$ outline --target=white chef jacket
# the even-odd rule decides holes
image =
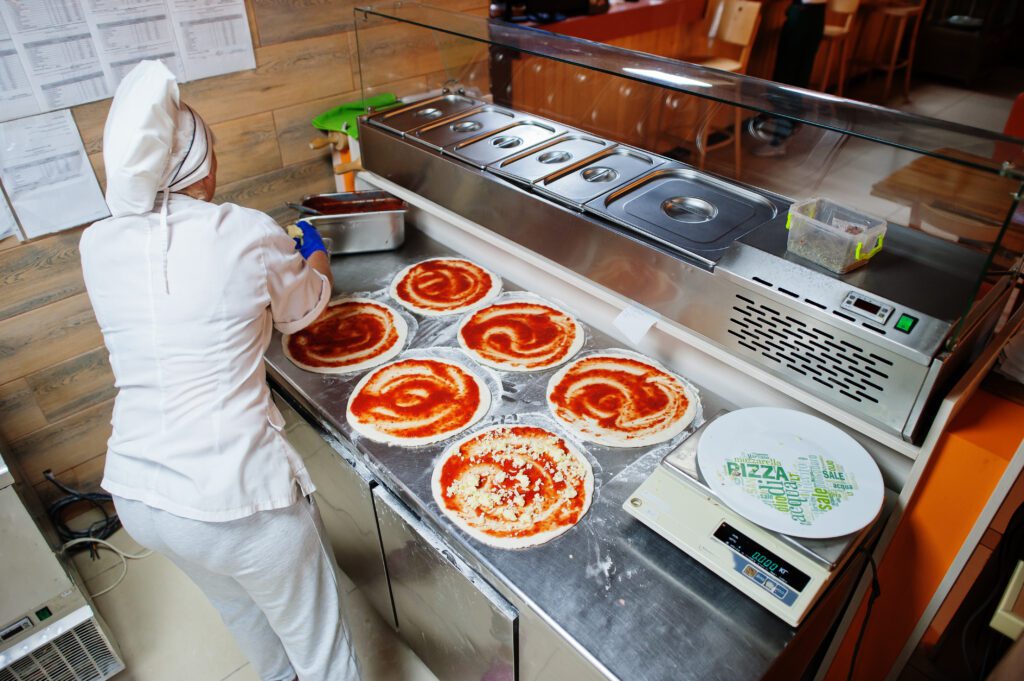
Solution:
[[[283,333],[294,333],[312,322],[328,303],[331,291],[327,279],[308,266],[294,248],[294,242],[267,214],[230,204],[218,205],[171,193],[168,218],[169,240],[166,256],[157,229],[159,214],[121,216],[99,221],[83,232],[80,247],[85,283],[108,350],[117,390],[102,487],[112,494],[194,520],[225,521],[245,517],[259,511],[287,507],[314,489],[302,461],[280,433],[284,420],[270,398],[263,361],[275,325]]]

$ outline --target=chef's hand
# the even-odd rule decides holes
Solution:
[[[295,237],[296,249],[299,251],[303,258],[308,260],[312,254],[320,251],[326,254],[327,250],[321,237],[315,227],[309,222],[305,220],[300,220],[296,224],[302,231],[303,235],[301,238]]]
[[[302,230],[303,236],[299,238],[295,238],[296,248],[309,265],[327,279],[329,285],[333,290],[333,275],[330,268],[330,257],[319,234],[313,225],[307,221],[301,220],[295,224]]]

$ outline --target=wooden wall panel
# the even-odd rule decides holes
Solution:
[[[16,379],[0,386],[0,437],[9,442],[35,431],[45,426],[47,422],[45,416],[34,400],[33,392],[26,379]]]
[[[78,248],[81,230],[76,229],[61,233],[52,238],[10,249],[0,252],[0,287],[4,293],[0,297],[0,321],[76,294],[84,292]]]
[[[219,184],[227,184],[279,169],[282,163],[273,113],[266,112],[232,120],[211,126],[215,141],[215,148],[218,165],[217,179]]]
[[[274,172],[247,179],[218,188],[216,199],[217,203],[230,202],[263,211],[280,220],[293,218],[294,213],[283,205],[285,201],[292,201],[308,193],[320,193],[333,191],[335,186],[331,166],[329,159],[315,159],[301,164],[289,166]]]
[[[0,384],[23,377],[59,362],[97,347],[102,343],[102,338],[86,293],[81,293],[0,322]]]
[[[109,400],[76,413],[11,443],[14,452],[18,456],[26,476],[31,481],[43,481],[43,471],[50,469],[57,475],[106,451],[106,444],[111,432],[110,425],[114,400]]]
[[[275,45],[256,49],[256,69],[187,83],[181,87],[182,98],[195,108],[206,121],[211,124],[254,113],[270,111],[314,98],[347,92],[353,89],[350,67],[347,67],[350,55],[347,34],[338,34]]]
[[[264,46],[299,39],[326,35],[351,30],[353,26],[353,9],[357,3],[352,0],[252,0],[252,13],[259,31],[259,44]]]
[[[49,422],[58,421],[84,409],[111,399],[115,396],[114,378],[109,362],[109,357],[106,347],[102,346],[29,375],[24,379],[32,389],[36,404]]]

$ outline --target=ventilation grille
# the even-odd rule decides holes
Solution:
[[[844,339],[839,340],[832,334],[747,297],[737,294],[731,311],[728,332],[742,348],[766,358],[783,370],[797,374],[819,386],[855,402],[879,404],[889,384],[892,362]]]
[[[0,681],[102,681],[121,671],[124,667],[106,638],[99,629],[95,620],[89,619],[0,671]]]

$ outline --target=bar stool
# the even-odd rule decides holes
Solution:
[[[878,43],[876,47],[874,68],[886,71],[886,78],[883,93],[883,102],[888,100],[895,71],[905,67],[904,98],[909,99],[910,82],[916,44],[920,26],[923,17],[926,0],[921,0],[917,5],[897,4],[884,6],[875,11],[882,17]],[[894,32],[892,45],[887,62],[883,61],[884,41],[891,28]],[[911,28],[910,39],[906,55],[900,60],[900,50],[909,24]]]
[[[760,21],[761,3],[748,0],[721,0],[712,10],[710,5],[706,20],[710,25],[708,36],[710,46],[713,47],[720,43],[740,52],[734,56],[712,56],[701,59],[694,59],[692,63],[734,73],[745,73],[747,68]],[[707,152],[731,143],[734,147],[734,161],[737,180],[741,174],[742,108],[734,106],[731,136],[722,141],[708,146],[708,137],[721,104],[713,103],[704,110],[702,123],[697,130],[695,142],[700,156],[699,167],[703,169]]]
[[[839,51],[839,70],[837,88],[837,95],[842,96],[846,78],[852,35],[860,3],[860,0],[829,0],[827,9],[830,15],[837,15],[843,22],[836,24],[826,24],[824,29],[823,40],[827,51],[824,71],[821,84],[819,89],[823,92],[827,92],[835,53]]]

